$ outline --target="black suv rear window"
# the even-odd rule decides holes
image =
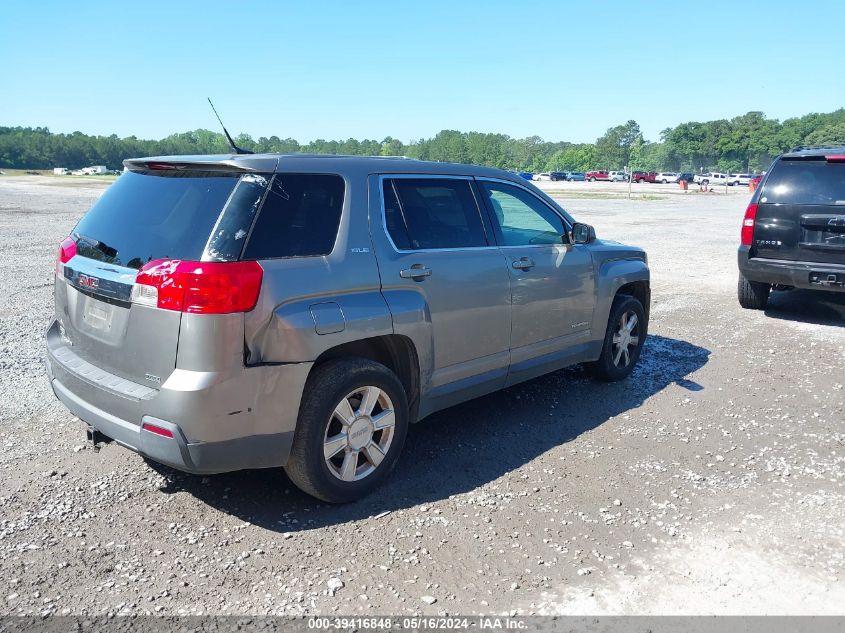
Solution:
[[[779,160],[774,164],[761,192],[760,203],[823,205],[845,205],[845,163],[825,161],[822,156],[817,159]]]
[[[263,176],[198,172],[126,172],[107,190],[78,224],[72,233],[77,242],[77,252],[82,256],[120,266],[138,269],[151,260],[162,259],[225,261],[238,258],[255,214],[264,195],[269,178]],[[225,219],[221,215],[224,208],[238,207],[238,211]]]

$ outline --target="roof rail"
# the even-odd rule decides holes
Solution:
[[[794,147],[790,152],[795,152],[807,150],[832,149],[837,149],[845,146],[845,141],[839,143],[833,143],[813,145],[802,145]]]

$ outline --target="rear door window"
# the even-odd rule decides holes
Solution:
[[[344,200],[345,184],[341,176],[322,174],[276,174],[273,178],[243,255],[244,259],[265,259],[326,255],[332,252],[336,240]]]
[[[390,178],[383,181],[386,227],[396,247],[405,250],[482,247],[488,245],[481,217],[471,182],[467,179],[445,178]]]
[[[827,161],[821,156],[818,160],[808,159],[795,160],[783,159],[775,163],[761,191],[760,202],[774,204],[845,205],[845,163]]]

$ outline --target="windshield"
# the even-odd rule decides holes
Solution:
[[[252,174],[158,171],[134,172],[129,171],[120,176],[76,226],[71,236],[77,241],[77,253],[82,256],[120,266],[138,269],[151,260],[164,259],[211,261],[231,261],[239,258],[248,233],[267,186],[268,178]]]

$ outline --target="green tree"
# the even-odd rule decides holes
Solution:
[[[627,123],[609,128],[605,134],[597,139],[596,144],[597,157],[603,168],[610,169],[620,169],[630,163],[631,150],[635,143],[642,142],[643,138],[638,123],[630,119]]]

